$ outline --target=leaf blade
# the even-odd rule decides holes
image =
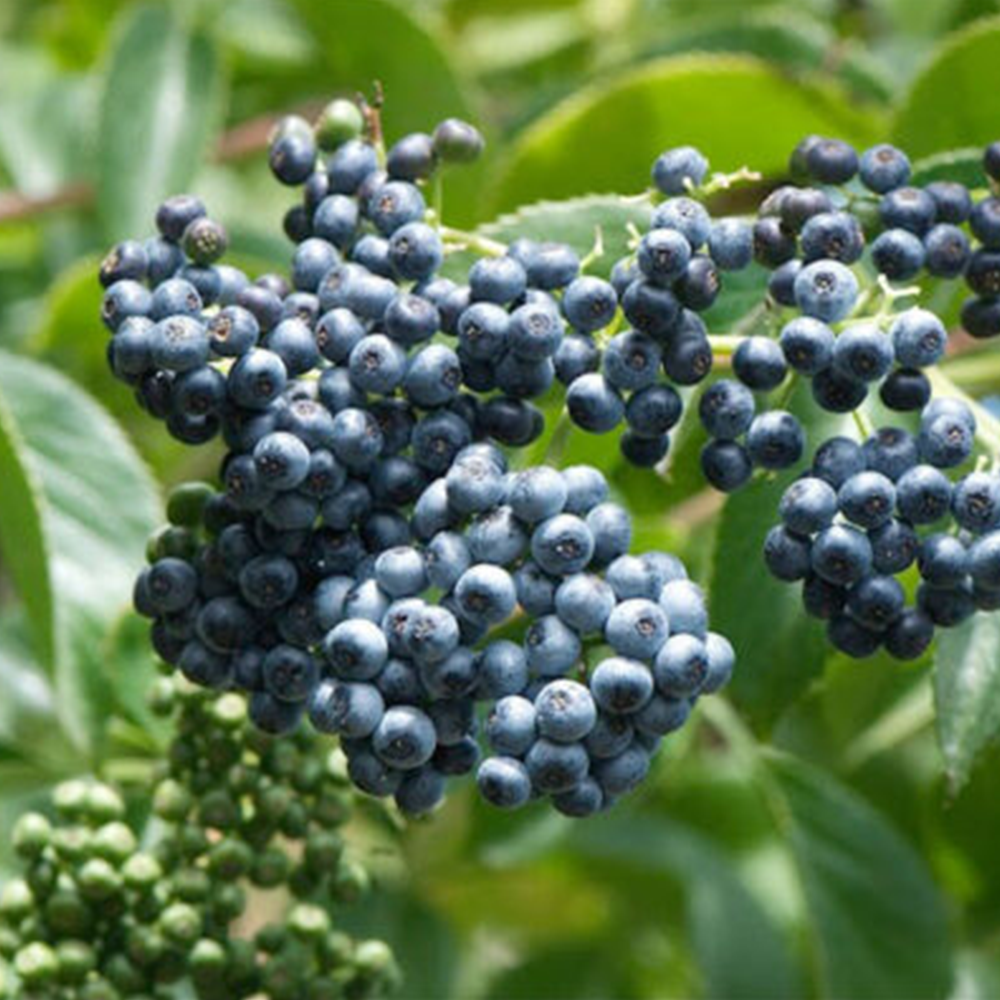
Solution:
[[[935,660],[934,685],[938,741],[944,759],[946,774],[952,791],[956,793],[967,780],[976,757],[1000,732],[1000,615],[980,613],[956,628],[942,631],[938,640]]]
[[[117,36],[111,55],[99,112],[99,163],[98,210],[109,241],[149,230],[153,211],[160,200],[183,189],[191,180],[205,152],[216,118],[222,90],[222,74],[214,46],[205,36],[188,34],[165,7],[142,6],[132,9]]]
[[[805,133],[836,134],[863,144],[875,140],[880,128],[879,117],[852,106],[835,87],[790,82],[781,73],[753,57],[692,54],[656,60],[606,82],[587,87],[555,107],[526,129],[495,177],[491,200],[497,210],[506,210],[523,201],[547,197],[567,197],[591,191],[638,191],[648,185],[650,165],[661,150],[672,144],[691,143],[702,149],[717,170],[732,170],[745,165],[748,148],[753,151],[752,167],[769,175],[783,172],[790,150]]]
[[[952,974],[947,918],[941,897],[915,850],[865,801],[814,768],[790,757],[770,752],[765,759],[769,778],[773,780],[781,797],[781,814],[789,844],[799,873],[816,943],[821,996],[881,1000],[887,997],[937,998],[947,996]]]
[[[46,568],[51,578],[52,606],[43,662],[55,683],[59,716],[67,732],[82,749],[94,750],[101,738],[105,713],[113,700],[106,687],[102,653],[104,637],[129,599],[135,572],[141,562],[146,538],[160,520],[156,486],[119,426],[94,401],[56,371],[26,358],[0,352],[0,402],[16,423],[21,441],[19,458],[37,484],[37,514],[47,554]]]

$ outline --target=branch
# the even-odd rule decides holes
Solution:
[[[30,195],[16,190],[0,191],[0,225],[32,218],[46,213],[70,209],[86,208],[93,204],[96,193],[93,185],[83,180],[71,182],[45,195]],[[231,162],[257,154],[267,148],[268,140],[274,126],[284,115],[270,114],[254,118],[235,126],[220,136],[212,153],[212,159],[217,162]],[[323,107],[323,102],[310,102],[297,108],[294,112],[308,118],[314,117]]]

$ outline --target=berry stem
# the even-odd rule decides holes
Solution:
[[[444,196],[443,171],[438,171],[434,177],[433,185],[432,206],[436,218],[440,220],[444,218]]]
[[[859,407],[851,411],[851,415],[859,434],[861,441],[865,441],[875,432],[871,422],[868,417]]]
[[[689,192],[700,197],[705,198],[722,191],[726,191],[741,183],[756,183],[763,179],[763,174],[744,166],[729,174],[717,173],[713,174],[710,179],[699,188],[689,185]]]
[[[748,337],[736,334],[728,335],[709,335],[708,339],[715,359],[721,361],[729,361],[737,349]]]
[[[442,239],[453,245],[448,249],[455,250],[467,249],[472,250],[484,256],[499,257],[504,256],[507,251],[507,244],[463,230],[447,226],[441,225],[439,231]]]
[[[603,231],[600,226],[596,226],[594,242],[591,249],[585,257],[581,260],[580,267],[580,272],[586,272],[593,263],[604,256],[605,250],[603,235]]]
[[[560,413],[544,454],[543,463],[555,468],[559,468],[562,455],[572,427],[567,408],[563,407]]]

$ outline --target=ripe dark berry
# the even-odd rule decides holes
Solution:
[[[910,176],[910,163],[904,152],[893,146],[886,144],[881,144],[870,148],[862,154],[859,166],[860,180],[870,190],[879,194],[884,194],[907,183]]]
[[[811,176],[825,184],[838,185],[846,183],[857,173],[859,163],[857,153],[848,143],[835,139],[820,139],[810,145],[805,157],[805,162]]]
[[[794,287],[796,303],[805,314],[827,323],[843,319],[853,307],[858,291],[857,280],[851,271],[837,261],[821,260],[806,265],[795,278]]]
[[[753,336],[747,338],[740,343],[734,353],[732,361],[734,372],[740,381],[754,391],[768,392],[782,383],[787,373],[787,365],[782,349],[776,341],[766,337]]]
[[[731,441],[714,440],[708,443],[702,450],[700,457],[701,469],[707,481],[718,490],[729,493],[737,490],[748,482],[753,472],[753,463],[747,449],[741,444]]]
[[[754,399],[750,390],[740,383],[733,380],[723,379],[710,386],[703,394],[699,403],[699,414],[703,425],[712,437],[723,440],[733,440],[743,435],[748,429],[754,417],[755,409]]]
[[[709,166],[707,159],[696,149],[690,146],[683,146],[665,151],[656,160],[652,169],[652,179],[657,188],[665,195],[686,195],[689,186],[697,187],[702,183]]]
[[[777,409],[757,415],[750,425],[746,439],[747,449],[754,464],[768,470],[779,470],[792,466],[801,458],[805,445],[805,438],[802,426],[792,414]]]

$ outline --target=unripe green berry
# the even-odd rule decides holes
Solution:
[[[434,151],[443,162],[464,163],[471,162],[479,158],[485,146],[485,141],[481,133],[472,125],[459,119],[451,118],[441,122],[435,129],[433,135]]]
[[[269,775],[280,778],[289,778],[298,770],[300,759],[299,751],[289,742],[279,742],[272,745],[262,761],[262,770]]]
[[[126,860],[122,868],[122,874],[126,885],[130,888],[142,891],[147,890],[156,884],[163,877],[163,870],[159,861],[151,854],[142,852],[134,854]]]
[[[70,780],[61,783],[54,788],[52,799],[55,809],[63,816],[67,818],[74,818],[82,815],[86,807],[88,791],[87,784],[80,780]]]
[[[238,805],[228,793],[222,790],[206,793],[200,801],[199,816],[203,826],[220,830],[226,830],[231,829],[239,823],[240,815],[240,810]]]
[[[77,876],[77,883],[81,893],[87,900],[97,902],[106,900],[112,897],[122,889],[122,881],[121,877],[114,867],[102,858],[92,858],[82,866]]]
[[[23,982],[31,986],[38,986],[53,982],[57,977],[59,969],[58,959],[54,950],[48,945],[40,941],[36,941],[29,944],[19,950],[14,959],[14,970]]]
[[[391,950],[385,942],[379,940],[371,939],[360,942],[356,947],[354,955],[355,966],[361,974],[374,975],[380,975],[394,970],[395,961]]]
[[[168,678],[157,678],[151,688],[147,700],[150,711],[155,715],[162,718],[168,717],[173,711],[175,707],[175,696],[173,682]]]
[[[288,877],[291,865],[287,855],[282,851],[276,848],[271,848],[262,852],[255,857],[250,874],[250,879],[253,884],[261,888],[272,888],[283,883]]]
[[[227,962],[227,955],[224,947],[216,941],[208,938],[201,938],[195,945],[191,952],[189,959],[189,964],[192,975],[198,980],[223,976],[226,970]]]
[[[4,926],[0,925],[0,957],[11,960],[18,949],[20,948],[22,941],[21,935],[16,930],[9,926]],[[0,963],[1,970],[4,963]]]
[[[103,971],[108,980],[123,994],[131,999],[146,986],[146,978],[141,969],[137,968],[124,954],[115,954],[104,964]]]
[[[209,846],[209,839],[207,833],[202,827],[192,823],[188,823],[179,830],[177,835],[179,848],[184,856],[188,858],[194,858],[199,857],[207,851]]]
[[[142,925],[131,928],[127,936],[125,950],[130,960],[137,966],[143,968],[148,968],[154,965],[163,955],[167,948],[163,935],[154,927]]]
[[[43,859],[35,863],[27,872],[25,878],[30,887],[32,892],[36,899],[44,899],[51,893],[55,886],[57,881],[59,870],[54,862]]]
[[[35,897],[27,882],[23,879],[15,878],[6,883],[0,893],[0,918],[10,924],[18,923],[30,913],[35,906]]]
[[[246,720],[246,700],[238,694],[229,693],[221,696],[211,705],[211,714],[214,720],[223,728],[227,730],[237,730]]]
[[[211,910],[213,918],[220,923],[226,924],[241,916],[246,908],[246,893],[242,887],[236,884],[228,883],[217,887],[210,900]]]
[[[325,151],[333,151],[344,143],[359,136],[364,129],[365,121],[363,113],[355,102],[342,98],[331,101],[321,113],[315,124],[315,135],[318,146]]]
[[[312,806],[311,817],[318,824],[328,829],[340,826],[350,817],[351,807],[351,800],[350,793],[345,789],[324,789],[317,798]]]
[[[370,880],[366,869],[351,861],[346,861],[341,864],[334,881],[333,891],[336,898],[341,901],[350,903],[355,902],[370,889]]]
[[[342,967],[352,960],[354,948],[351,938],[343,932],[334,930],[325,936],[320,944],[319,955],[322,966],[326,971]]]
[[[121,994],[111,983],[104,979],[98,979],[86,983],[80,990],[78,996],[80,1000],[120,1000]]]
[[[53,893],[46,902],[43,909],[46,922],[53,932],[59,936],[86,939],[91,928],[93,920],[92,911],[76,889],[60,889]]]
[[[90,853],[91,836],[90,831],[80,825],[72,827],[63,827],[54,829],[51,836],[52,845],[60,859],[75,863],[82,862]]]
[[[312,793],[317,791],[324,778],[324,766],[313,757],[304,757],[298,770],[292,777],[292,785],[299,793]]]
[[[309,814],[305,804],[299,801],[293,801],[280,819],[279,827],[283,835],[291,839],[296,840],[303,838],[308,830],[309,826]]]
[[[214,488],[206,482],[193,481],[181,484],[173,488],[168,495],[166,506],[166,513],[169,523],[175,526],[195,529],[201,526],[205,506],[215,494]]]
[[[158,922],[158,926],[167,939],[179,945],[191,945],[202,934],[202,918],[196,909],[187,903],[173,903],[161,915]]]
[[[209,871],[214,876],[225,881],[232,881],[245,875],[253,861],[253,853],[250,847],[239,840],[227,836],[211,848],[208,860]]]
[[[230,768],[226,776],[226,785],[231,793],[238,796],[249,795],[255,791],[259,777],[256,771],[240,763]]]
[[[124,816],[125,808],[124,803],[119,793],[114,789],[102,783],[93,783],[88,787],[85,799],[84,809],[86,818],[92,823],[97,825],[120,819]]]
[[[293,794],[291,790],[285,787],[275,785],[262,790],[257,802],[257,809],[262,817],[271,821],[278,821],[289,807],[293,800]]]
[[[206,872],[199,868],[191,867],[185,867],[175,873],[172,880],[173,892],[181,900],[191,903],[199,903],[205,901],[209,896],[212,890],[211,880]]]
[[[317,877],[329,875],[336,870],[343,853],[343,839],[336,833],[325,831],[317,831],[309,835],[305,845],[304,860],[306,868]]]
[[[266,925],[257,932],[254,940],[257,947],[262,951],[269,954],[275,954],[283,949],[288,939],[288,932],[284,925],[275,923]]]
[[[42,814],[31,812],[21,816],[15,825],[12,835],[12,842],[15,850],[21,857],[29,860],[38,857],[49,844],[52,830],[49,820]]]
[[[96,966],[96,955],[93,948],[87,943],[77,940],[64,940],[57,945],[56,950],[59,968],[59,978],[63,983],[72,984],[78,984],[84,981],[87,976]]]
[[[129,827],[120,821],[114,821],[101,827],[94,833],[91,843],[91,850],[96,856],[104,859],[117,866],[121,866],[137,849],[137,842],[135,836]]]
[[[342,750],[338,747],[331,751],[326,755],[324,763],[327,776],[337,785],[349,787],[351,783],[348,771],[348,761]]]
[[[194,533],[188,529],[165,525],[152,534],[147,541],[146,550],[146,560],[151,564],[168,557],[177,558],[187,561],[192,560],[197,553],[198,541]]]
[[[287,918],[288,926],[291,932],[303,941],[314,941],[322,939],[330,930],[331,926],[330,917],[321,907],[311,904],[300,903],[293,907]]]
[[[180,783],[173,779],[167,779],[159,784],[154,791],[153,802],[153,810],[160,818],[173,822],[179,822],[186,817],[192,806],[192,800],[190,795]]]

